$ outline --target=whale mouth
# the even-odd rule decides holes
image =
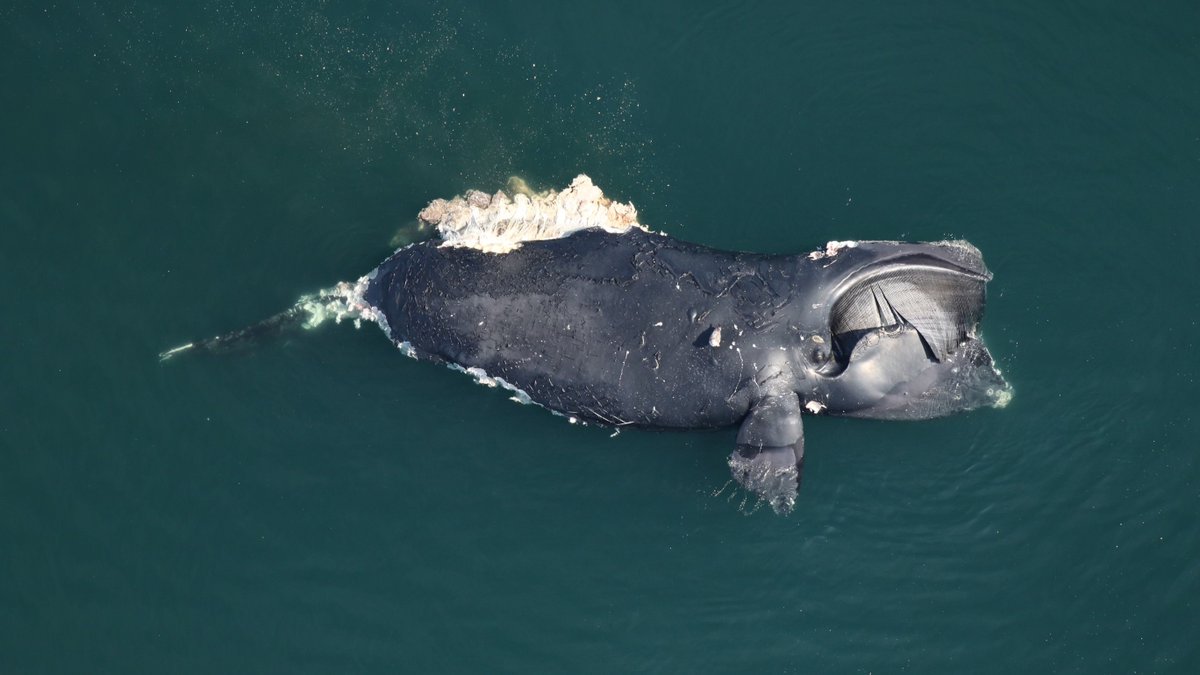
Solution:
[[[967,263],[948,260],[944,254],[948,244],[926,245],[925,251],[892,257],[867,266],[848,277],[840,284],[828,314],[828,328],[832,343],[833,367],[839,372],[846,367],[860,341],[877,333],[892,334],[907,326],[916,332],[931,362],[942,362],[966,341],[974,337],[985,306],[985,284],[991,277],[974,247],[968,249]]]
[[[942,243],[892,256],[858,270],[840,283],[827,317],[830,340],[829,360],[818,370],[838,393],[833,407],[844,414],[874,417],[917,419],[989,405],[1003,405],[1011,396],[1011,389],[1000,375],[977,333],[985,305],[985,285],[991,277],[974,247],[950,250]]]

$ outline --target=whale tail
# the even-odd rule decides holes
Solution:
[[[364,318],[380,323],[382,316],[374,308],[366,304],[361,297],[369,279],[364,277],[356,283],[341,282],[332,288],[314,294],[302,296],[295,305],[254,324],[231,332],[181,345],[159,353],[159,361],[165,361],[184,353],[223,354],[242,350],[302,329],[312,329],[331,319],[338,323],[345,319],[353,320],[357,328]]]
[[[299,303],[292,307],[246,327],[220,335],[187,343],[159,353],[159,361],[164,361],[186,352],[216,354],[228,353],[243,350],[303,327],[310,316]]]

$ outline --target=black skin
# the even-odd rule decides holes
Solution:
[[[662,236],[633,232],[622,235],[587,230],[567,238],[526,243],[514,252],[500,255],[427,243],[403,249],[382,265],[365,299],[385,312],[394,337],[408,341],[421,356],[480,368],[525,390],[534,401],[556,411],[595,423],[675,428],[719,427],[734,424],[745,416],[751,399],[746,388],[754,376],[754,366],[766,367],[768,361],[749,345],[759,335],[762,353],[788,329],[779,312],[788,305],[796,275],[783,258],[719,252]],[[708,346],[714,327],[722,326],[722,347]],[[738,338],[734,325],[748,332]]]
[[[421,358],[483,370],[525,391],[536,404],[596,424],[657,428],[707,428],[742,424],[731,463],[736,479],[784,513],[794,504],[803,454],[801,411],[890,419],[916,419],[939,416],[993,402],[996,392],[1007,388],[974,332],[982,312],[987,271],[977,250],[967,245],[866,242],[825,257],[724,252],[635,229],[619,235],[590,229],[561,239],[526,242],[514,251],[499,254],[426,242],[399,250],[377,269],[364,299],[384,314],[395,342],[407,342]]]

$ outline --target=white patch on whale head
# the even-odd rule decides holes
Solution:
[[[607,198],[588,176],[580,174],[562,191],[551,190],[534,193],[519,179],[509,179],[510,194],[501,190],[492,195],[475,190],[449,200],[436,199],[420,212],[418,219],[436,228],[444,246],[473,248],[492,253],[506,253],[518,248],[523,242],[562,238],[581,230],[597,228],[614,233],[622,233],[634,228],[649,231],[638,222],[636,208],[630,203],[617,202]]]

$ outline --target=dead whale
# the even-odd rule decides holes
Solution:
[[[650,231],[639,223],[634,207],[610,200],[584,175],[562,191],[481,193],[432,202],[419,217],[438,231],[434,239],[405,246],[361,279],[303,299],[292,309],[247,329],[165,352],[164,358],[184,350],[215,351],[297,325],[315,325],[329,318],[376,322],[405,355],[463,370],[485,385],[509,388],[517,401],[538,404],[573,421],[618,427],[690,429],[740,425],[729,463],[735,480],[783,514],[794,507],[804,453],[802,414],[833,415],[892,420],[925,419],[1008,402],[1012,393],[978,334],[990,275],[977,248],[964,241],[909,243],[886,241],[831,242],[818,251],[795,255],[770,255],[716,250]]]

